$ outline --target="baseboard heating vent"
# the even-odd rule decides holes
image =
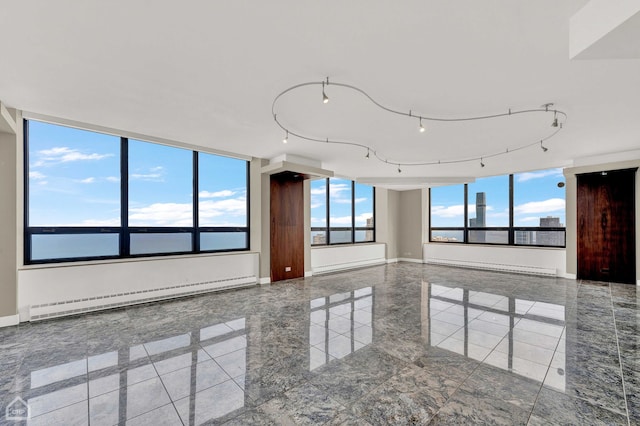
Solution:
[[[174,286],[119,293],[86,298],[54,302],[45,304],[33,305],[29,307],[30,321],[36,321],[120,307],[168,299],[189,296],[211,292],[257,285],[257,276],[246,276],[226,279],[179,285]]]
[[[478,269],[524,274],[531,275],[550,276],[557,277],[557,270],[554,268],[547,268],[523,265],[503,264],[479,262],[475,261],[465,261],[448,259],[428,258],[424,263],[431,264],[435,264],[447,266],[453,266],[474,269]]]

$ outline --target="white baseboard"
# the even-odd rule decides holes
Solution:
[[[7,327],[19,324],[19,315],[15,314],[17,315],[15,315],[0,317],[0,328],[5,327]]]
[[[248,276],[198,283],[184,284],[180,285],[105,295],[88,298],[54,302],[28,306],[28,320],[33,321],[66,316],[126,306],[194,295],[248,286],[256,285],[257,280],[255,276]]]
[[[305,278],[310,277],[314,276],[313,275],[313,271],[305,271],[304,276]]]
[[[390,264],[391,263],[396,263],[398,262],[398,258],[391,258],[386,260],[386,263]]]
[[[334,272],[368,266],[380,265],[385,263],[385,259],[372,259],[370,260],[366,260],[358,261],[336,264],[326,265],[319,267],[314,268],[312,272],[314,275],[318,274]]]
[[[539,275],[548,276],[557,276],[557,270],[554,268],[547,268],[524,265],[501,264],[486,262],[469,261],[448,259],[439,259],[431,258],[426,260],[426,263],[431,264],[435,264],[475,269],[482,269],[496,271],[500,271],[516,273]]]
[[[259,278],[259,284],[263,285],[272,283],[269,277]]]
[[[408,262],[413,263],[424,264],[423,259],[407,258],[398,258],[397,261],[402,262]]]
[[[575,280],[577,279],[577,274],[565,273],[560,276],[563,278]]]

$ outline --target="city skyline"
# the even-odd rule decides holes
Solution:
[[[561,223],[565,223],[565,189],[557,185],[565,180],[561,169],[551,169],[538,171],[514,174],[514,225],[525,227],[530,226],[534,227],[538,226],[539,218],[551,215],[560,218]],[[508,175],[481,178],[468,185],[468,217],[472,218],[476,216],[475,194],[484,192],[486,196],[485,222],[487,227],[507,227],[509,223],[509,184]],[[464,227],[464,184],[431,188],[431,227]]]

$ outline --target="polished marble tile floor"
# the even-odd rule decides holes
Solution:
[[[46,425],[339,424],[640,424],[640,306],[635,286],[577,281],[406,263],[399,263],[212,294],[0,329],[0,383],[1,423]],[[29,408],[29,422],[6,420],[5,407],[18,418],[24,415],[17,408]]]

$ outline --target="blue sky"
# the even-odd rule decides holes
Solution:
[[[29,225],[34,226],[120,226],[120,137],[112,136],[33,121],[29,121]],[[192,151],[139,141],[129,140],[129,225],[134,226],[192,226]],[[246,226],[246,161],[201,153],[199,157],[200,179],[199,197],[201,226]]]
[[[330,204],[331,208],[329,221],[331,227],[352,227],[352,215],[351,211],[352,205],[351,180],[332,178],[330,181]],[[311,227],[326,227],[326,188],[325,179],[311,181]],[[373,187],[356,183],[355,188],[355,208],[356,226],[366,226],[367,219],[373,217]]]
[[[565,189],[557,186],[558,182],[565,182],[562,169],[549,169],[538,171],[514,174],[514,226],[539,226],[540,218],[550,216],[559,217],[562,224],[566,224],[565,205]],[[509,202],[508,187],[508,175],[485,178],[480,178],[468,186],[469,218],[475,218],[475,194],[479,192],[485,192],[487,205],[486,220],[486,226],[508,226],[508,206]],[[464,227],[464,189],[463,185],[450,186],[431,188],[431,219],[433,227]]]

